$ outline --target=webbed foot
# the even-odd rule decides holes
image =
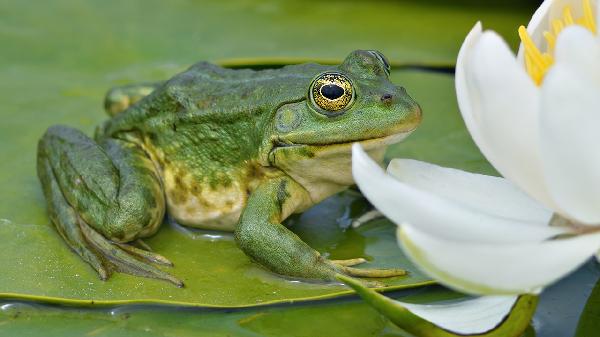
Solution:
[[[95,268],[103,279],[108,278],[113,270],[116,271],[133,275],[164,280],[169,282],[179,287],[183,287],[184,283],[174,276],[152,265],[152,263],[162,265],[173,266],[173,263],[161,255],[123,243],[116,243],[107,239],[86,224],[80,220],[79,223],[82,234],[89,245],[81,248],[88,250],[89,254],[94,254],[103,263],[98,266],[91,265]],[[106,275],[105,278],[101,276]]]

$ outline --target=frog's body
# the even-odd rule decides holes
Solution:
[[[359,140],[376,157],[381,158],[386,145],[400,140],[417,126],[421,118],[420,109],[401,88],[393,86],[387,78],[388,65],[379,52],[355,51],[339,66],[304,64],[263,71],[225,69],[208,63],[199,63],[165,83],[125,87],[108,92],[107,111],[114,116],[97,129],[95,141],[68,127],[51,127],[41,141],[38,153],[38,170],[49,206],[50,216],[67,243],[105,278],[112,270],[165,279],[181,285],[179,280],[142,260],[170,264],[164,257],[123,243],[154,234],[162,221],[165,210],[181,224],[201,228],[234,231],[239,245],[250,257],[276,272],[299,277],[330,279],[337,273],[366,276],[395,275],[395,271],[352,269],[342,262],[334,263],[323,258],[279,223],[293,212],[300,212],[353,183],[350,170],[350,144]],[[309,93],[323,77],[328,88]],[[321,91],[334,98],[319,103]]]
[[[194,227],[233,231],[248,196],[265,175],[277,174],[277,170],[269,166],[265,148],[273,145],[268,143],[272,130],[273,113],[280,105],[303,100],[312,77],[328,68],[315,64],[291,66],[280,69],[258,71],[225,69],[209,63],[199,63],[157,89],[150,97],[106,122],[101,132],[102,137],[118,137],[130,134],[134,125],[135,141],[143,146],[158,165],[163,180],[169,213],[180,223]]]

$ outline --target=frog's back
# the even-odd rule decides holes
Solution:
[[[258,164],[257,159],[259,148],[267,134],[273,112],[283,104],[305,99],[307,89],[313,77],[327,67],[314,64],[306,64],[266,70],[226,69],[209,63],[201,62],[160,85],[154,92],[123,112],[110,119],[101,128],[100,137],[132,137],[141,144],[157,165],[162,176],[170,214],[184,224],[205,228],[232,230],[236,222],[255,179],[264,168]]]
[[[275,69],[254,70],[250,69],[229,69],[205,62],[199,62],[159,86],[149,95],[133,106],[106,122],[102,130],[105,135],[112,135],[135,128],[150,130],[166,124],[177,124],[210,122],[217,119],[220,121],[244,119],[246,115],[261,116],[266,112],[271,112],[278,106],[284,103],[304,99],[311,79],[320,72],[331,67],[314,64],[293,65]]]

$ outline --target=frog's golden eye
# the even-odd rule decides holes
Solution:
[[[309,93],[311,101],[318,109],[321,112],[327,115],[337,115],[349,107],[354,102],[354,90],[351,81],[343,74],[335,72],[326,72],[314,79],[311,85]]]

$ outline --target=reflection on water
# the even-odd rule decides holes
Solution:
[[[533,322],[538,337],[553,337],[574,336],[580,316],[584,308],[586,302],[594,286],[600,279],[600,265],[593,259],[565,279],[546,289],[542,294]],[[596,331],[595,333],[584,335],[590,337],[600,335],[600,332]]]
[[[233,234],[229,232],[208,230],[201,229],[184,226],[178,223],[171,216],[167,216],[166,220],[167,224],[173,228],[178,232],[193,240],[205,240],[213,242],[214,241],[219,241],[223,240],[228,241],[233,241],[234,239]]]
[[[319,251],[326,257],[332,259],[346,259],[363,257],[368,260],[373,259],[365,251],[368,238],[350,226],[353,220],[363,214],[369,209],[369,205],[365,198],[354,190],[348,190],[324,200],[301,214],[290,217],[285,223],[303,240]]]

